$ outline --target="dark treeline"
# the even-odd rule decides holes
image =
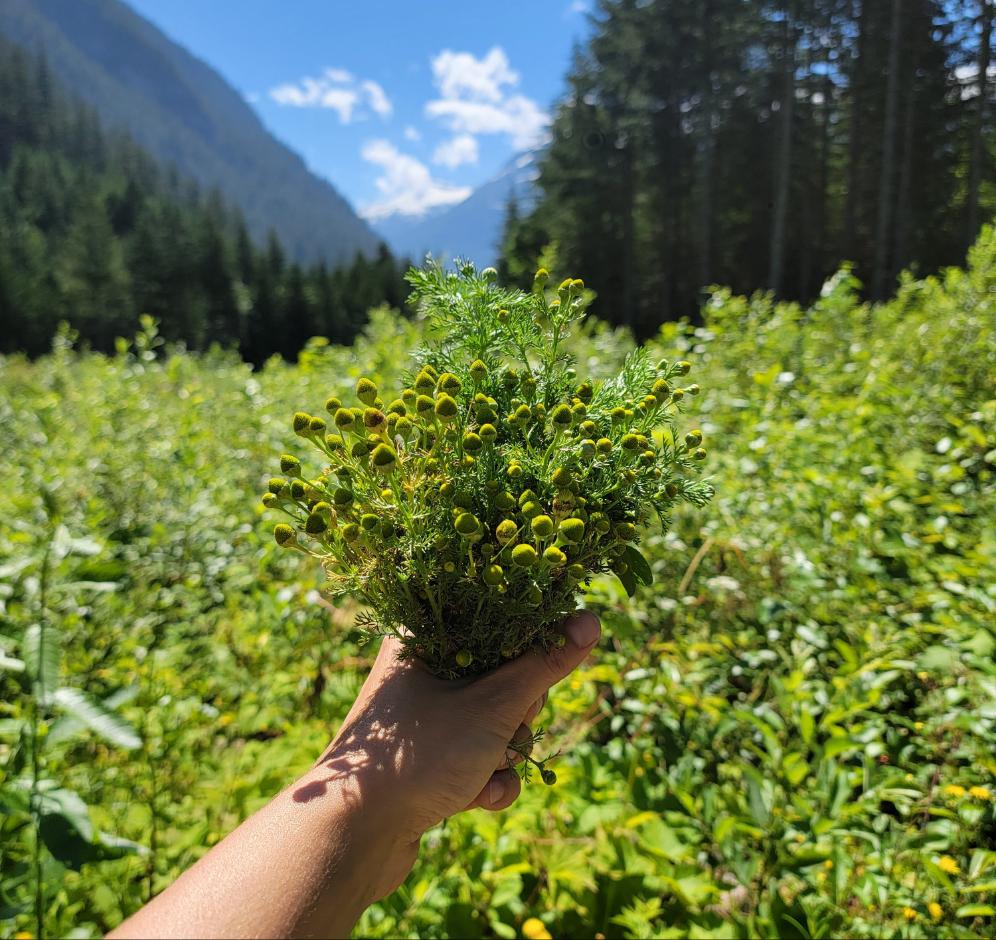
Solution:
[[[992,129],[992,0],[599,0],[588,47],[577,51],[540,171],[541,200],[528,216],[511,212],[504,243],[504,266],[510,275],[526,281],[543,246],[553,243],[562,272],[582,276],[599,294],[600,314],[645,333],[664,320],[695,313],[704,286],[720,282],[745,292],[764,287],[786,298],[810,300],[843,258],[852,261],[872,298],[889,293],[900,270],[910,265],[926,271],[957,262],[996,207]]]
[[[162,335],[199,350],[215,342],[239,348],[246,359],[257,364],[275,352],[292,359],[310,335],[324,335],[336,342],[349,343],[365,322],[370,307],[383,302],[400,308],[407,292],[402,276],[407,265],[397,263],[385,248],[372,260],[358,255],[352,265],[331,271],[322,265],[307,268],[289,261],[275,236],[260,248],[251,242],[241,215],[214,193],[201,193],[195,185],[159,165],[124,134],[104,132],[94,111],[57,88],[43,59],[0,40],[0,352],[24,351],[34,356],[48,350],[59,321],[69,321],[84,342],[99,350],[112,350],[115,337],[134,333],[140,312],[159,318]]]

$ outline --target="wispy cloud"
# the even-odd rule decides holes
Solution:
[[[284,83],[269,90],[269,97],[277,103],[283,106],[328,108],[337,112],[341,123],[348,124],[368,109],[384,119],[389,118],[393,111],[392,104],[381,85],[370,79],[359,81],[350,71],[334,68],[327,68],[318,77],[305,77],[296,83]]]
[[[478,160],[479,150],[476,138],[468,134],[462,134],[441,143],[435,150],[432,158],[434,163],[451,168],[457,167],[464,164],[475,164]]]
[[[401,152],[387,140],[379,139],[368,142],[362,149],[363,160],[382,168],[382,175],[374,182],[382,198],[361,207],[361,213],[366,219],[377,220],[396,214],[418,216],[435,207],[455,204],[467,198],[471,192],[471,187],[456,186],[433,178],[428,168],[416,158]]]
[[[422,137],[421,133],[418,129],[411,125],[407,125],[404,129],[404,136],[406,140],[414,142],[420,141]]]
[[[425,107],[426,116],[440,120],[452,132],[463,135],[484,134],[503,134],[509,136],[517,148],[534,147],[543,140],[549,121],[548,115],[531,99],[523,95],[509,93],[519,82],[519,74],[513,70],[503,49],[496,46],[480,59],[470,53],[444,50],[432,59],[431,65],[439,97],[428,102]]]

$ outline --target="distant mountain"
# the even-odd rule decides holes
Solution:
[[[309,172],[301,158],[271,136],[245,101],[218,73],[171,40],[119,0],[0,0],[0,34],[30,48],[43,50],[53,73],[67,86],[97,109],[105,126],[123,126],[150,153],[206,186],[217,186],[227,198],[242,209],[253,236],[260,241],[272,227],[289,253],[299,261],[350,261],[357,251],[373,256],[379,239],[331,185]]]
[[[494,264],[497,260],[505,215],[510,196],[514,196],[521,211],[529,211],[535,199],[534,182],[537,174],[536,153],[528,152],[518,155],[508,162],[500,173],[477,188],[463,202],[419,216],[394,215],[378,221],[375,227],[395,253],[420,261],[427,251],[440,258],[464,257],[481,266]]]

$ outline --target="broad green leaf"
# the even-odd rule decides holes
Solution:
[[[624,572],[615,572],[620,582],[621,582],[629,597],[633,597],[637,589],[637,583],[634,575],[632,569],[628,569]]]
[[[134,728],[125,719],[108,709],[101,703],[97,702],[78,689],[60,688],[54,692],[53,700],[69,715],[77,719],[110,743],[128,749],[140,748],[141,740]]]
[[[36,685],[41,701],[45,704],[57,688],[61,655],[58,633],[45,623],[36,623],[29,626],[25,632],[22,648],[22,655],[27,672]]]
[[[645,585],[651,585],[654,579],[652,569],[643,554],[634,545],[628,545],[622,557],[638,580]]]
[[[989,917],[996,916],[996,908],[991,905],[981,904],[968,904],[959,908],[956,912],[956,917]]]

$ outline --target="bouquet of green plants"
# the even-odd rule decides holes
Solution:
[[[680,434],[675,423],[686,397],[698,394],[698,385],[682,385],[689,362],[651,361],[641,349],[628,358],[619,374],[604,383],[579,378],[564,341],[584,315],[584,283],[569,279],[548,291],[546,270],[537,271],[532,292],[500,287],[494,270],[463,265],[451,273],[436,265],[409,272],[414,302],[426,322],[426,342],[397,397],[362,377],[349,395],[325,401],[327,416],[296,412],[293,430],[317,451],[317,464],[285,454],[263,500],[288,518],[273,530],[277,544],[321,558],[328,576],[326,592],[331,598],[351,597],[363,604],[362,625],[399,636],[406,654],[419,657],[436,675],[452,677],[483,672],[532,648],[547,648],[564,640],[557,629],[592,575],[613,571],[630,593],[653,576],[637,545],[641,527],[654,517],[666,526],[670,509],[679,499],[702,505],[713,491],[697,474],[706,455],[698,429]]]

